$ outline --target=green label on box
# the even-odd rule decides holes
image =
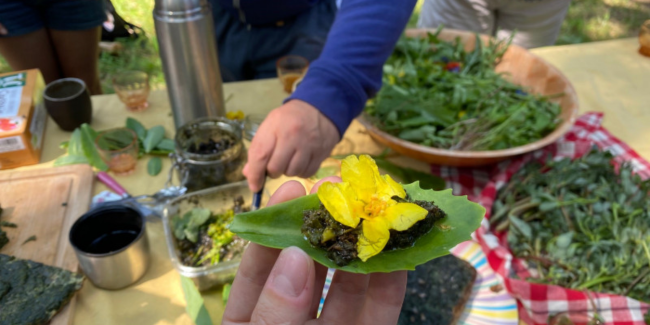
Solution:
[[[0,89],[5,88],[17,87],[21,87],[25,85],[27,76],[28,75],[24,72],[16,74],[0,77]]]

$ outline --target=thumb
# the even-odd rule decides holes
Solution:
[[[310,319],[310,310],[314,290],[315,274],[314,263],[306,253],[294,246],[283,250],[276,262],[261,294],[251,317],[251,324],[284,325],[301,325]]]

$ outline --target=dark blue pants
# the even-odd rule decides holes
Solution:
[[[222,77],[225,82],[256,79],[271,78],[277,76],[275,62],[284,55],[299,55],[306,58],[311,62],[319,56],[325,44],[326,38],[335,16],[337,8],[334,0],[321,0],[312,8],[292,18],[271,24],[260,26],[250,25],[243,23],[236,17],[222,8],[216,1],[212,1],[217,39],[218,53]]]

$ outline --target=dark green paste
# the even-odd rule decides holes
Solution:
[[[352,228],[337,222],[325,208],[321,203],[319,209],[305,211],[303,215],[303,224],[301,231],[312,246],[321,248],[327,251],[327,256],[339,266],[344,266],[358,258],[356,248],[358,237],[361,232],[363,219],[356,228]],[[382,251],[386,251],[411,247],[419,237],[429,232],[433,227],[436,221],[446,218],[446,214],[432,202],[422,201],[410,201],[408,198],[402,199],[394,197],[395,200],[403,202],[412,202],[424,208],[429,211],[425,219],[419,221],[406,231],[402,231],[390,230],[390,239]],[[323,240],[323,234],[327,231],[328,240]]]

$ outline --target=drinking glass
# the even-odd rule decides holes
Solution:
[[[257,131],[257,130],[265,118],[265,115],[257,114],[249,114],[244,118],[243,127],[243,136],[245,140],[251,141]]]
[[[281,58],[276,62],[277,73],[280,80],[284,87],[285,92],[290,93],[292,92],[294,83],[304,75],[307,70],[309,65],[309,61],[305,58],[300,56],[293,55],[289,55]]]
[[[60,128],[65,131],[72,131],[84,123],[90,123],[92,118],[92,104],[89,93],[85,84],[81,79],[73,78],[65,78],[56,80],[47,85],[43,93],[43,97],[46,109],[51,117]]]
[[[128,111],[137,112],[145,110],[148,106],[147,98],[150,90],[149,81],[149,77],[146,72],[138,71],[126,71],[117,74],[113,79],[113,86],[116,93],[120,99],[126,106]]]
[[[136,166],[139,152],[138,139],[135,132],[127,128],[118,128],[105,131],[100,133],[95,140],[95,145],[99,152],[102,159],[115,174],[123,176],[130,174],[134,171]]]
[[[640,47],[639,52],[644,55],[650,57],[650,20],[646,20],[641,27],[639,34],[639,39]]]

